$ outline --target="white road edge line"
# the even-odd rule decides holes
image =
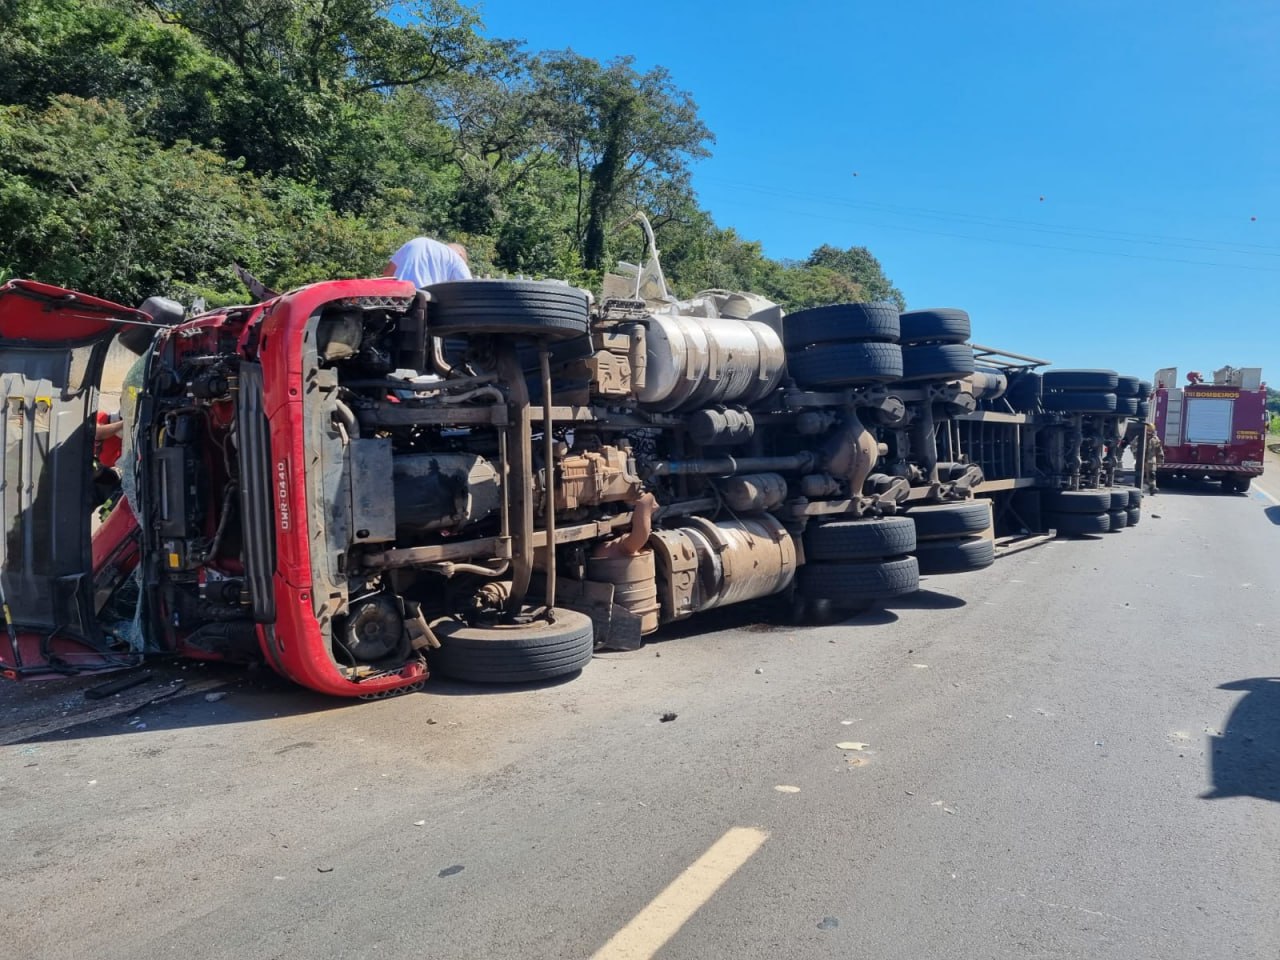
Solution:
[[[680,929],[763,844],[769,835],[755,828],[735,827],[728,831],[678,876],[626,925],[592,956],[591,960],[650,960]]]
[[[1280,500],[1274,495],[1260,485],[1255,484],[1253,489],[1267,499],[1270,500],[1273,505],[1280,505]]]

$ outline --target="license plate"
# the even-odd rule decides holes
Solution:
[[[1248,468],[1262,468],[1262,461],[1242,461],[1242,466]]]

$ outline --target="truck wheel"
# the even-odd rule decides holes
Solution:
[[[1081,392],[1046,392],[1043,396],[1043,404],[1046,410],[1061,412],[1092,413],[1115,414],[1118,399],[1113,393]]]
[[[1141,516],[1141,507],[1130,507],[1126,510],[1127,524],[1131,528],[1139,524]]]
[[[1106,511],[1094,514],[1074,513],[1045,513],[1044,518],[1046,526],[1057,531],[1060,536],[1073,536],[1104,533],[1110,530],[1110,516]]]
[[[970,318],[966,311],[952,308],[941,308],[903,312],[900,317],[901,334],[900,341],[903,345],[914,345],[927,343],[946,344],[962,344],[967,342],[971,334]]]
[[[903,381],[951,380],[966,377],[974,372],[973,347],[963,344],[933,344],[903,348]]]
[[[892,382],[901,379],[903,371],[902,350],[897,344],[883,343],[832,343],[812,345],[807,349],[787,353],[788,370],[797,383],[806,387],[839,387]]]
[[[919,544],[915,553],[921,574],[931,575],[967,572],[988,567],[995,561],[994,542],[986,537],[980,535],[968,537],[926,541]]]
[[[1109,490],[1063,491],[1043,491],[1041,500],[1043,509],[1051,513],[1060,514],[1093,514],[1104,513],[1111,509],[1111,495]]]
[[[1130,499],[1129,488],[1117,487],[1109,488],[1110,501],[1107,509],[1111,512],[1127,509]]]
[[[1136,487],[1128,488],[1128,508],[1140,507],[1143,497],[1142,491]]]
[[[441,641],[441,647],[429,654],[429,667],[443,676],[476,683],[517,683],[542,680],[578,672],[591,660],[594,644],[592,620],[582,613],[562,608],[555,610],[555,621],[536,620],[528,623],[473,627],[459,620],[446,620],[434,624],[434,631]]]
[[[1146,400],[1151,396],[1153,387],[1152,383],[1144,380],[1140,380],[1136,395],[1139,400]]]
[[[470,280],[438,283],[426,288],[432,298],[428,308],[428,332],[433,336],[463,336],[481,334],[528,336],[551,340],[570,339],[588,334],[589,310],[587,294],[576,288],[554,283],[514,280]]]
[[[1150,414],[1150,404],[1149,400],[1137,400],[1135,415],[1139,418],[1144,419],[1148,419]]]
[[[1048,370],[1043,375],[1044,390],[1069,391],[1083,390],[1088,391],[1110,392],[1115,390],[1120,376],[1113,370],[1066,369],[1064,370]]]
[[[793,350],[820,343],[858,341],[898,342],[900,329],[897,308],[891,304],[874,302],[839,304],[804,310],[786,316],[783,321],[783,339],[786,349]]]
[[[1119,532],[1128,525],[1128,513],[1127,509],[1112,510],[1108,512],[1110,526],[1109,528],[1110,532]]]
[[[1138,415],[1140,403],[1135,397],[1129,397],[1119,396],[1116,402],[1116,411],[1118,415],[1125,416],[1134,417]]]
[[[972,501],[914,506],[909,509],[906,516],[914,522],[917,541],[951,538],[970,535],[984,532],[990,523],[990,509],[985,499]]]
[[[1043,389],[1041,375],[1030,371],[1016,371],[1010,373],[1005,398],[1014,412],[1031,413],[1041,410]]]
[[[1117,376],[1117,384],[1114,391],[1119,397],[1132,397],[1136,398],[1140,387],[1140,381],[1138,377],[1123,375]]]
[[[910,519],[903,517],[890,517],[881,519],[841,520],[809,525],[803,534],[806,559],[820,561],[848,561],[877,559],[904,555],[912,552],[916,546],[916,526]]]
[[[1244,493],[1251,487],[1251,477],[1244,477],[1224,476],[1221,482],[1224,492],[1237,493]]]
[[[919,570],[916,558],[909,556],[894,559],[866,562],[841,563],[835,562],[805,563],[797,572],[797,590],[805,600],[827,601],[842,608],[855,607],[872,600],[889,598],[916,592],[919,587]]]

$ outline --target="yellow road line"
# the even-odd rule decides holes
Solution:
[[[767,834],[755,828],[736,827],[728,831],[652,900],[649,904],[592,956],[592,960],[650,960],[680,929],[761,846],[767,838]]]

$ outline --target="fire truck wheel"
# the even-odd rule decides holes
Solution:
[[[843,609],[855,608],[870,600],[891,598],[915,592],[919,589],[919,567],[915,557],[907,557],[867,562],[829,562],[805,563],[797,572],[797,592],[806,600],[827,601]]]
[[[569,339],[587,334],[589,318],[588,298],[585,292],[566,285],[534,281],[506,280],[471,280],[436,283],[427,288],[432,298],[428,308],[428,332],[434,336],[465,336],[479,334],[526,336],[550,340]]]
[[[1141,507],[1131,507],[1126,510],[1127,520],[1127,526],[1132,527],[1136,526],[1139,524],[1141,516]]]
[[[1130,508],[1140,507],[1143,497],[1142,491],[1136,487],[1128,488],[1129,497],[1127,506]]]
[[[973,347],[963,344],[933,344],[903,348],[903,381],[953,380],[965,377],[974,372]]]
[[[456,620],[445,620],[432,625],[441,642],[440,648],[429,655],[429,665],[433,671],[450,678],[477,683],[518,683],[548,679],[580,671],[591,660],[594,644],[593,623],[585,614],[559,607],[555,612],[555,621],[535,620],[528,623],[473,627]]]
[[[881,343],[834,343],[816,345],[804,350],[788,351],[787,358],[788,369],[797,383],[804,387],[840,387],[891,382],[902,378],[903,369],[902,350],[897,344]]]
[[[915,523],[916,540],[920,541],[958,537],[981,533],[986,530],[990,522],[990,510],[986,500],[972,500],[962,502],[920,505],[910,508],[906,516]]]
[[[860,341],[898,342],[900,326],[896,306],[884,303],[846,303],[803,310],[786,316],[783,321],[783,340],[787,350],[800,349],[817,343]]]
[[[901,333],[900,341],[903,345],[928,343],[949,344],[960,344],[968,342],[971,332],[970,318],[967,312],[959,309],[944,308],[903,312],[900,317]]]
[[[1117,384],[1114,392],[1121,397],[1132,397],[1136,398],[1139,390],[1141,381],[1137,377],[1124,375],[1117,376]]]
[[[1110,532],[1119,532],[1128,525],[1128,513],[1127,509],[1113,510],[1108,512],[1110,526],[1109,528]]]
[[[988,567],[994,562],[994,541],[982,536],[926,541],[919,544],[915,553],[921,574],[932,575],[967,572]]]
[[[1110,528],[1110,516],[1106,511],[1094,514],[1074,513],[1045,513],[1044,520],[1046,526],[1057,531],[1060,536],[1073,536],[1106,533]]]
[[[1045,392],[1042,402],[1046,410],[1062,412],[1115,414],[1117,406],[1117,398],[1114,393],[1078,391],[1080,392]]]
[[[911,553],[916,548],[916,526],[910,519],[903,516],[875,519],[834,521],[809,525],[803,534],[806,558],[817,561],[846,561],[878,559]]]
[[[1120,376],[1114,370],[1088,369],[1047,370],[1043,375],[1044,390],[1071,391],[1081,390],[1090,391],[1115,391]]]
[[[1110,498],[1109,511],[1113,512],[1127,509],[1130,499],[1129,488],[1121,487],[1114,487],[1109,490]]]
[[[1061,514],[1073,513],[1085,515],[1103,513],[1111,509],[1111,495],[1109,490],[1083,490],[1079,491],[1044,491],[1042,495],[1042,508],[1050,513]]]
[[[1223,478],[1222,485],[1224,492],[1239,493],[1243,493],[1249,490],[1251,485],[1251,477],[1236,477],[1228,476]]]

